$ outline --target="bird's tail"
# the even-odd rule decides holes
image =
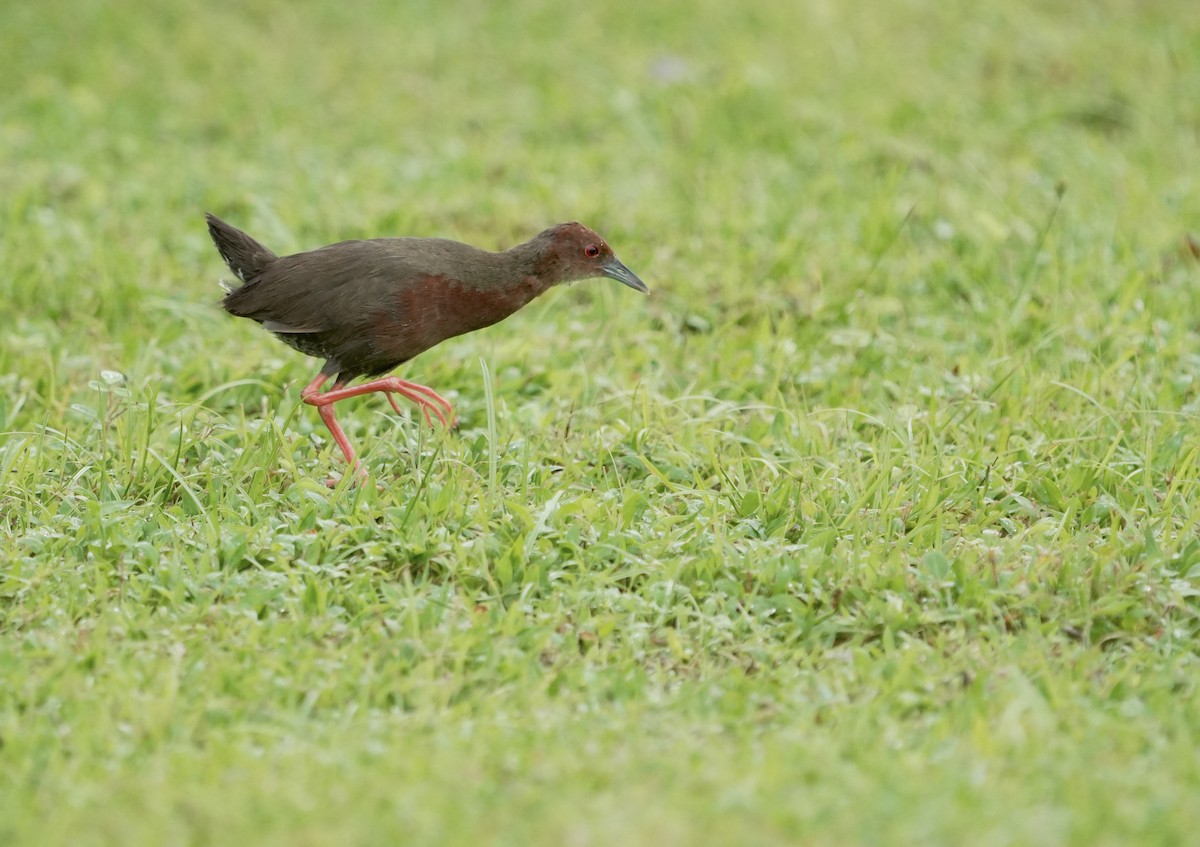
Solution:
[[[278,259],[277,255],[247,234],[227,223],[210,213],[205,213],[209,232],[218,251],[228,266],[243,283],[249,282],[263,272],[271,264]]]

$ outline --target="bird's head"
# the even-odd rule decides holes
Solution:
[[[534,240],[539,246],[539,270],[542,275],[553,279],[555,283],[566,282],[604,276],[614,279],[643,293],[648,293],[648,287],[617,258],[610,247],[598,233],[576,221],[557,225],[543,232]]]

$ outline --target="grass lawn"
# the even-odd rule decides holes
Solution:
[[[432,3],[94,2],[9,3],[0,16],[0,813],[0,845],[95,845],[1090,845],[1190,843],[1200,828],[1200,20],[1193,0],[800,2]],[[448,433],[373,396],[339,404],[339,416],[379,485],[324,487],[342,456],[299,391],[320,365],[216,307],[225,270],[204,229],[207,209],[286,254],[357,236],[438,235],[501,249],[565,219],[593,225],[653,291],[648,299],[606,279],[553,291],[501,325],[445,343],[399,370],[454,401],[461,426]]]

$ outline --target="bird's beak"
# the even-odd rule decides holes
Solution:
[[[611,262],[601,268],[601,274],[616,280],[642,293],[649,293],[648,287],[631,271],[620,261],[614,257]]]

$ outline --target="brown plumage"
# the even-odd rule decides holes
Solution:
[[[401,394],[419,405],[429,421],[431,412],[447,425],[453,421],[451,405],[430,388],[391,376],[347,388],[355,377],[382,375],[446,339],[491,325],[504,319],[556,284],[600,276],[610,277],[645,293],[646,285],[623,265],[599,235],[579,223],[562,223],[507,251],[491,252],[442,238],[393,238],[347,241],[282,258],[243,232],[208,213],[208,229],[221,256],[243,284],[228,291],[222,306],[233,315],[253,319],[298,351],[326,360],[318,376],[301,393],[305,402],[316,406],[351,466],[357,466],[355,454],[334,416],[333,404],[342,399],[381,390],[399,412],[393,394]],[[335,383],[328,391],[319,390],[332,377]]]

